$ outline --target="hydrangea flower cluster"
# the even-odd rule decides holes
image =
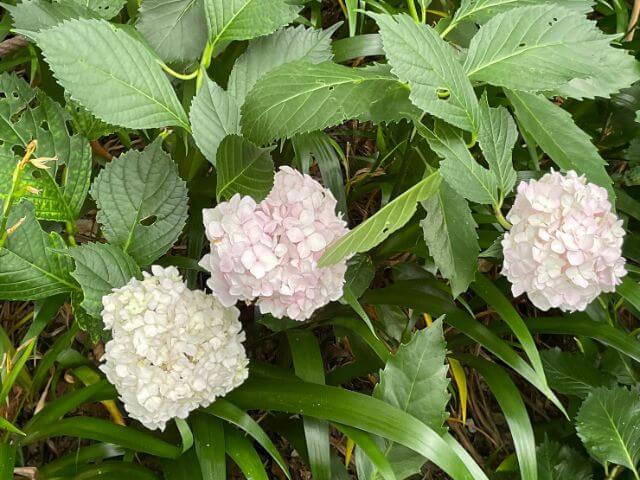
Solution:
[[[300,321],[309,318],[315,310],[341,297],[347,260],[327,268],[318,268],[317,263],[327,246],[347,232],[346,223],[335,214],[336,200],[331,193],[308,175],[304,175],[289,167],[282,167],[275,175],[274,187],[266,198],[258,204],[251,197],[236,195],[212,209],[204,209],[203,216],[207,236],[211,243],[211,252],[202,259],[201,265],[212,273],[208,285],[225,306],[232,306],[239,300],[250,301],[256,299],[261,311],[279,317],[287,316]]]
[[[142,281],[133,278],[128,284],[103,297],[103,318],[106,328],[112,329],[112,339],[106,345],[101,369],[115,386],[130,416],[140,421],[149,429],[164,428],[167,421],[175,417],[186,418],[191,411],[201,406],[206,406],[244,382],[248,375],[248,361],[242,344],[245,336],[238,318],[240,312],[234,307],[224,307],[214,296],[187,288],[176,268],[152,266],[152,274],[145,273]]]
[[[526,292],[533,304],[540,309],[559,308],[564,311],[581,311],[603,292],[612,292],[626,273],[622,249],[624,233],[621,220],[612,212],[607,191],[571,171],[565,175],[553,171],[539,179],[520,183],[514,205],[506,218],[514,225],[502,242],[504,257],[503,273],[512,284],[514,297]]]

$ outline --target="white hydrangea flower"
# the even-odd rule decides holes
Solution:
[[[221,203],[215,209],[204,209],[203,216],[207,236],[211,243],[211,252],[202,259],[201,265],[212,273],[208,285],[225,305],[233,305],[239,300],[256,300],[262,313],[270,313],[277,317],[287,316],[296,320],[306,320],[317,309],[341,297],[346,269],[346,260],[327,268],[318,268],[317,263],[327,246],[347,232],[346,224],[335,212],[336,201],[332,193],[308,175],[304,175],[289,167],[282,167],[275,175],[274,187],[265,200],[258,205],[249,197],[234,196],[230,201]]]
[[[521,182],[518,187],[515,202],[507,217],[513,226],[502,241],[504,260],[502,272],[512,284],[512,291],[515,296],[525,293],[538,309],[559,308],[564,311],[582,311],[603,292],[613,292],[626,273],[622,249],[624,231],[621,220],[612,212],[607,190],[588,181],[571,170],[565,175],[553,171],[536,181]]]
[[[207,406],[244,382],[248,375],[248,361],[242,344],[245,336],[238,318],[240,312],[234,307],[225,307],[212,295],[188,289],[176,268],[152,266],[152,274],[145,273],[142,281],[133,278],[128,284],[103,297],[103,318],[106,328],[112,330],[112,339],[105,346],[104,363],[100,368],[117,390],[129,414],[151,429],[164,429],[166,422],[173,418],[186,418],[191,411],[201,406]]]

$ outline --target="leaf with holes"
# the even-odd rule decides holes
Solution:
[[[56,252],[65,248],[64,240],[57,234],[44,232],[35,217],[34,208],[27,201],[23,201],[11,208],[7,223],[7,227],[16,227],[14,232],[8,236],[3,247],[0,247],[0,298],[4,300],[39,300],[58,294],[76,291],[79,289],[68,273],[73,268],[71,259]]]
[[[248,195],[258,202],[265,198],[273,186],[274,166],[270,155],[271,150],[257,147],[243,137],[236,135],[230,135],[223,140],[217,153],[217,200],[231,198],[234,194]]]
[[[75,4],[88,9],[98,16],[107,20],[108,20],[116,16],[122,9],[128,0],[54,0],[54,4],[58,7],[67,6],[71,4]]]
[[[217,151],[223,139],[228,135],[240,133],[240,107],[233,96],[206,77],[202,86],[193,99],[190,111],[190,119],[192,126],[194,140],[206,159],[215,166],[216,164]]]
[[[427,25],[417,24],[408,15],[374,15],[379,26],[385,52],[394,73],[411,87],[410,99],[417,106],[426,112],[465,130],[476,131],[478,123],[478,102],[472,86],[456,56],[451,46],[442,40],[436,31]]]
[[[94,243],[89,243],[69,249],[68,253],[72,256],[75,262],[75,269],[71,274],[81,286],[83,294],[83,299],[80,305],[91,316],[100,318],[103,307],[101,299],[115,288],[122,287],[130,281],[133,277],[137,278],[141,277],[140,269],[133,259],[119,248],[113,245]]]
[[[584,15],[592,11],[592,2],[588,0],[462,0],[460,6],[455,13],[452,22],[457,23],[464,21],[485,22],[504,12],[520,7],[542,5],[551,5],[564,8],[580,14]]]
[[[637,464],[640,459],[640,430],[638,426],[640,422],[640,399],[635,391],[630,391],[623,387],[616,387],[612,389],[602,388],[594,389],[582,404],[576,416],[576,430],[583,443],[591,455],[603,463],[608,462],[625,466],[634,472],[636,478],[638,478]]]
[[[202,51],[207,40],[207,26],[203,13],[203,0],[145,0],[140,6],[136,28],[160,56],[166,62],[186,61],[198,58]]]
[[[3,96],[0,100],[0,164],[0,198],[4,201],[10,190],[14,170],[27,146],[33,140],[37,140],[37,148],[34,157],[53,157],[57,159],[48,164],[49,169],[39,169],[28,163],[21,176],[21,180],[14,194],[20,197],[29,199],[35,206],[36,218],[54,221],[73,222],[78,218],[89,188],[92,163],[91,152],[87,140],[78,135],[70,136],[66,124],[67,116],[65,110],[41,91],[33,89],[23,80],[14,75],[2,74],[0,78],[0,92]]]
[[[37,42],[56,79],[72,97],[96,116],[107,123],[133,129],[179,126],[189,130],[186,114],[169,81],[159,65],[156,57],[139,41],[124,30],[103,20],[87,19],[67,20],[55,27],[42,31],[36,35]]]
[[[45,0],[24,0],[16,5],[2,4],[10,13],[13,19],[14,28],[29,37],[41,31],[55,26],[69,19],[90,18],[97,18],[97,14],[85,6],[70,0],[63,3],[51,3]]]
[[[307,28],[301,25],[301,26],[282,29],[268,36],[252,40],[247,49],[238,59],[235,63],[228,82],[228,92],[234,96],[237,103],[241,105],[260,77],[281,65],[295,61],[302,60],[315,64],[332,60],[331,37],[339,25],[325,30]]]
[[[498,182],[493,172],[485,168],[477,162],[471,154],[462,136],[462,132],[442,122],[437,121],[432,131],[420,123],[416,122],[419,133],[427,139],[432,150],[443,159],[440,164],[440,172],[445,181],[462,196],[475,203],[499,205]]]
[[[91,187],[91,194],[98,206],[97,220],[101,224],[105,238],[111,243],[118,246],[136,260],[139,265],[149,265],[163,254],[175,243],[185,224],[188,210],[186,184],[178,175],[176,166],[170,156],[162,150],[162,140],[159,138],[141,152],[131,150],[110,162],[98,176]]]
[[[260,145],[269,143],[279,138],[290,138],[294,135],[322,129],[337,125],[349,119],[368,119],[372,99],[383,97],[392,89],[398,85],[398,80],[390,74],[375,68],[349,68],[329,62],[314,64],[304,61],[299,61],[280,66],[262,77],[248,96],[242,110],[242,121],[243,133],[251,140]]]
[[[355,253],[365,252],[378,245],[390,235],[405,225],[411,218],[417,210],[417,203],[426,200],[437,193],[441,178],[437,171],[424,179],[389,203],[374,215],[331,245],[325,252],[317,264],[321,267],[330,266]]]
[[[209,30],[209,42],[214,45],[218,45],[222,42],[237,40],[246,40],[272,33],[279,28],[288,24],[297,18],[300,7],[287,0],[204,0],[205,16]]]
[[[635,62],[625,51],[609,46],[614,36],[605,35],[597,26],[583,15],[554,5],[542,5],[530,7],[513,9],[498,15],[482,26],[471,42],[464,67],[470,79],[517,90],[536,92],[552,90],[566,85],[574,79],[587,79],[598,75],[599,65],[604,66],[604,70],[611,68],[617,69],[619,63],[624,63],[624,56]],[[586,92],[587,96],[609,96],[613,91],[597,89],[592,92]]]

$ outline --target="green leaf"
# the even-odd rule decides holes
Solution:
[[[320,384],[325,384],[324,369],[322,355],[318,341],[312,331],[291,330],[286,333],[293,361],[296,376],[308,382]],[[310,465],[314,479],[325,480],[331,480],[331,468],[329,434],[329,425],[325,420],[304,416],[303,421],[304,431]]]
[[[567,395],[574,395],[584,399],[593,388],[612,385],[614,378],[602,372],[595,367],[592,362],[587,359],[584,354],[568,352],[556,348],[542,351],[540,353],[549,384],[555,391]]]
[[[140,6],[136,28],[143,36],[149,44],[166,63],[198,59],[207,41],[207,27],[203,12],[203,0],[145,0]]]
[[[387,363],[380,375],[380,381],[375,387],[373,396],[390,404],[412,415],[440,434],[446,431],[443,425],[448,415],[446,409],[450,396],[447,389],[449,384],[447,376],[448,367],[445,362],[446,349],[441,320],[438,320],[426,329],[415,333],[409,343],[401,345],[397,352]],[[425,460],[404,446],[387,443],[386,453],[398,478],[405,478],[417,473]]]
[[[7,432],[16,434],[24,436],[25,435],[27,435],[6,419],[4,417],[0,417],[0,430],[6,430]]]
[[[377,14],[375,18],[379,26],[385,52],[392,67],[392,72],[411,87],[410,99],[414,104],[428,113],[442,119],[451,124],[468,131],[477,131],[478,102],[470,82],[450,45],[443,41],[434,29],[424,24],[417,24],[410,16],[402,14],[394,16]]]
[[[436,194],[441,180],[440,176],[436,171],[412,187],[386,205],[374,215],[331,245],[325,252],[318,263],[320,267],[330,266],[355,253],[365,252],[376,246],[394,232],[402,227],[409,221],[416,211],[418,202],[424,201]]]
[[[545,5],[552,5],[565,8],[577,13],[585,14],[591,12],[593,3],[591,0],[463,0],[460,6],[454,15],[453,22],[469,21],[482,22],[492,19],[497,15],[512,9],[526,6]]]
[[[247,479],[252,480],[268,480],[267,473],[260,457],[249,440],[234,428],[225,425],[225,439],[226,451],[228,455],[236,464]]]
[[[444,181],[440,185],[438,194],[421,203],[428,214],[421,224],[426,244],[441,274],[451,282],[452,294],[455,298],[465,291],[474,279],[477,268],[477,260],[480,249],[478,244],[477,225],[466,200]]]
[[[51,3],[45,0],[24,0],[16,5],[2,4],[10,13],[13,19],[13,25],[16,30],[19,30],[29,37],[33,36],[40,31],[53,27],[69,19],[90,18],[97,18],[96,14],[86,7],[74,1],[69,1],[62,3]]]
[[[485,93],[480,103],[480,108],[478,140],[485,158],[498,183],[499,188],[503,195],[511,192],[517,182],[517,176],[512,161],[512,150],[518,138],[518,132],[515,122],[505,107],[491,108],[488,103],[488,99]]]
[[[437,432],[445,432],[443,425],[448,415],[446,409],[450,397],[447,390],[449,382],[447,375],[448,368],[445,362],[446,349],[441,320],[437,320],[427,329],[417,331],[412,337],[409,343],[401,345],[396,354],[390,358],[380,376],[380,380],[374,391],[374,397],[384,401],[412,415]]]
[[[564,407],[555,395],[541,379],[537,372],[514,351],[509,344],[502,340],[498,335],[464,311],[456,307],[448,294],[428,282],[416,280],[409,281],[399,281],[392,285],[381,289],[371,290],[363,296],[363,302],[376,305],[380,304],[397,305],[407,308],[412,308],[422,312],[427,312],[434,316],[444,315],[445,322],[459,330],[466,336],[479,343],[508,365],[552,401],[557,408],[564,413]]]
[[[86,8],[98,16],[107,20],[108,20],[116,16],[127,2],[127,0],[54,0],[54,4],[56,8],[73,4],[79,5],[82,7]]]
[[[335,151],[339,149],[332,138],[324,132],[317,131],[312,133],[298,135],[293,138],[292,142],[297,158],[303,159],[308,158],[311,164],[311,158],[316,160],[324,185],[329,189],[336,199],[337,203],[336,210],[346,216],[347,210],[346,195],[344,181],[341,166],[341,156]]]
[[[281,65],[295,61],[304,60],[312,64],[316,64],[332,60],[331,37],[339,25],[325,30],[307,28],[301,26],[282,29],[268,36],[252,40],[247,49],[238,59],[235,63],[229,78],[227,90],[235,99],[238,104],[242,105],[259,78]]]
[[[110,134],[116,132],[117,128],[106,123],[97,118],[79,104],[73,101],[70,97],[66,96],[66,103],[65,107],[71,116],[74,131],[78,132],[91,141],[93,141]]]
[[[243,430],[260,444],[272,457],[289,479],[290,475],[286,463],[281,456],[270,438],[262,428],[250,415],[224,399],[220,398],[213,404],[205,408],[204,411],[221,419],[233,424]]]
[[[432,131],[419,122],[415,123],[419,133],[426,138],[432,150],[443,159],[440,163],[440,173],[445,181],[460,195],[476,203],[499,205],[498,182],[493,172],[485,168],[477,162],[471,154],[463,137],[462,132],[443,122],[437,121]]]
[[[246,100],[242,110],[243,133],[258,145],[265,144],[281,138],[289,138],[296,134],[320,130],[337,125],[349,119],[364,119],[368,117],[372,99],[383,97],[399,83],[395,77],[378,69],[367,68],[355,69],[328,62],[313,65],[305,60],[282,65],[260,78]]]
[[[262,377],[250,379],[227,396],[228,400],[245,409],[273,410],[316,417],[353,427],[388,439],[408,447],[432,461],[446,472],[455,480],[473,480],[474,478],[451,446],[446,443],[438,434],[411,415],[372,397],[340,388],[280,378],[276,381],[272,378]]]
[[[109,339],[109,334],[105,331],[104,324],[102,321],[101,316],[94,316],[89,314],[81,305],[83,301],[83,293],[80,291],[73,291],[70,296],[72,312],[75,320],[79,328],[89,334],[92,341],[96,342]]]
[[[21,445],[27,445],[45,438],[60,436],[76,437],[84,439],[89,439],[116,444],[134,451],[148,453],[163,458],[177,458],[181,453],[179,448],[155,437],[153,435],[115,424],[110,421],[84,416],[67,418],[48,424],[40,424],[27,432],[27,436],[21,440]]]
[[[274,167],[271,157],[271,149],[257,147],[243,137],[236,135],[229,135],[221,143],[217,152],[217,200],[231,198],[234,194],[248,195],[258,202],[264,199],[273,187]]]
[[[470,79],[517,90],[536,92],[550,90],[564,85],[574,78],[590,78],[598,71],[593,66],[606,61],[608,57],[628,56],[625,52],[608,46],[614,37],[603,34],[596,24],[587,20],[585,16],[554,5],[541,5],[510,10],[489,20],[472,39],[464,67]]]
[[[95,200],[99,209],[97,219],[102,226],[105,238],[111,243],[118,246],[136,260],[139,265],[147,265],[161,256],[175,243],[185,224],[188,210],[186,184],[178,175],[177,168],[169,155],[162,150],[162,140],[158,138],[142,152],[131,150],[110,162],[100,173],[92,185],[91,194]]]
[[[36,40],[56,78],[72,97],[96,116],[107,123],[133,129],[156,128],[176,125],[189,130],[186,115],[169,81],[152,53],[141,43],[123,30],[103,20],[78,19],[69,21],[36,34]]]
[[[73,451],[54,460],[38,468],[38,473],[44,478],[49,478],[75,472],[79,464],[96,460],[102,460],[110,458],[123,456],[125,452],[122,448],[109,444],[99,443],[90,446],[77,448]]]
[[[640,399],[636,392],[628,390],[622,387],[616,387],[612,389],[602,388],[594,389],[585,400],[579,410],[576,417],[576,428],[578,435],[591,455],[598,459],[601,463],[608,462],[625,466],[634,472],[636,478],[638,478],[636,466],[640,457],[640,430],[638,426],[640,419]]]
[[[232,95],[225,91],[206,76],[204,81],[193,100],[190,111],[190,119],[196,144],[207,160],[215,166],[218,148],[220,144],[227,135],[240,134],[240,106]]]
[[[225,436],[223,422],[218,418],[198,412],[194,412],[191,423],[194,435],[195,445],[195,449],[203,478],[208,479],[226,479]]]
[[[77,470],[73,472],[73,480],[116,480],[125,478],[139,480],[159,480],[154,472],[140,465],[128,462],[120,461],[105,461],[95,465],[78,465]]]
[[[69,275],[72,265],[72,260],[53,251],[65,248],[63,240],[55,233],[48,234],[44,232],[35,217],[33,206],[24,201],[12,207],[7,224],[9,226],[15,226],[24,218],[23,222],[7,239],[4,247],[0,249],[0,297],[4,300],[38,300],[61,293],[70,292],[78,289]]]
[[[348,266],[345,276],[345,281],[344,288],[349,289],[356,299],[360,297],[368,288],[375,275],[375,268],[371,259],[365,255],[357,254],[349,260],[347,264]]]
[[[372,465],[379,471],[381,476],[386,480],[397,480],[391,465],[380,448],[376,440],[366,433],[360,430],[338,424],[334,424],[336,428],[349,437],[357,446],[359,450],[356,451],[356,455],[365,454],[367,459],[372,462]],[[360,476],[357,478],[372,478],[372,476]]]
[[[12,183],[12,176],[21,156],[15,156],[14,151],[25,151],[31,140],[37,140],[37,148],[33,157],[56,157],[55,161],[48,163],[48,169],[39,169],[29,163],[25,166],[14,194],[18,197],[27,199],[34,204],[37,218],[52,221],[74,222],[79,215],[89,188],[92,164],[91,152],[87,141],[79,136],[69,134],[66,123],[67,117],[63,108],[39,90],[34,90],[23,80],[14,75],[2,74],[0,78],[0,93],[4,96],[0,100],[0,180],[0,198],[4,199],[8,194]]]
[[[126,285],[134,277],[139,278],[141,274],[140,270],[134,260],[116,246],[108,244],[87,243],[67,251],[74,258],[76,268],[71,274],[81,286],[84,296],[81,305],[86,312],[95,317],[100,318],[103,307],[102,302],[102,297],[110,293],[114,289]]]
[[[542,480],[592,480],[592,467],[589,461],[572,448],[566,445],[561,445],[560,443],[545,439],[545,441],[537,447],[536,452],[538,460],[538,478]]]
[[[616,199],[612,187],[612,182],[605,169],[605,163],[587,134],[577,127],[569,113],[540,95],[526,93],[507,90],[505,93],[515,110],[516,116],[522,126],[533,138],[537,143],[562,170],[574,170],[579,173],[585,174],[588,180],[608,189],[610,200]]]
[[[492,392],[505,416],[514,444],[520,468],[520,475],[522,480],[537,480],[538,476],[534,434],[530,418],[518,388],[503,368],[491,362],[469,355],[465,355],[463,360],[477,370],[482,376]]]
[[[629,277],[626,277],[622,282],[616,289],[617,293],[623,297],[623,298],[637,309],[640,309],[640,284]]]
[[[288,24],[297,18],[300,6],[292,5],[288,0],[204,0],[205,14],[209,31],[209,43],[216,46],[221,42],[226,42],[236,40],[246,40],[269,34],[281,27]]]

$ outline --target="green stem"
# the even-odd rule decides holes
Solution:
[[[198,70],[196,80],[196,91],[198,91],[203,83],[207,68],[210,66],[211,60],[215,46],[215,43],[207,42],[200,61],[200,67]]]
[[[452,20],[450,24],[440,33],[440,37],[444,39],[447,35],[449,33],[457,26],[457,22],[454,20]]]
[[[420,19],[416,8],[414,0],[407,0],[407,4],[408,6],[409,12],[416,23],[420,23]]]
[[[496,218],[502,227],[506,229],[507,230],[511,230],[512,226],[506,219],[503,215],[502,213],[499,205],[494,204],[493,207]]]
[[[193,79],[197,77],[200,69],[196,69],[195,71],[188,74],[184,74],[177,72],[171,68],[163,62],[158,61],[163,70],[172,76],[178,79],[187,81]]]

